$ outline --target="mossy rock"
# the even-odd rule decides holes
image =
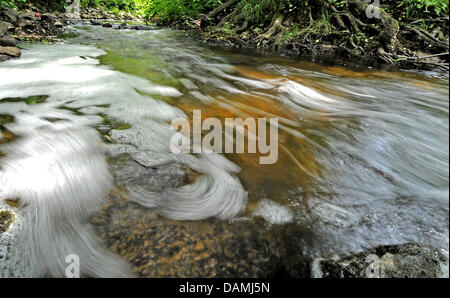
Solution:
[[[39,104],[40,103],[44,103],[48,97],[47,95],[38,95],[34,96],[30,96],[25,98],[18,97],[12,98],[5,98],[1,100],[0,101],[5,102],[24,102],[29,105]]]
[[[10,115],[4,115],[0,114],[0,127],[6,124],[10,123],[14,121],[14,117]]]
[[[14,215],[12,212],[4,210],[0,210],[0,234],[1,234],[7,231],[12,223],[14,219]]]

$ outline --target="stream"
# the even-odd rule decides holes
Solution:
[[[165,29],[146,31],[118,30],[87,25],[71,25],[63,42],[55,44],[23,44],[23,58],[0,63],[0,208],[14,210],[5,200],[18,199],[22,207],[15,211],[16,221],[11,232],[0,238],[0,256],[7,251],[11,255],[0,260],[0,276],[64,276],[68,254],[77,254],[82,262],[83,275],[92,276],[128,276],[132,265],[103,244],[113,241],[92,228],[87,219],[108,201],[107,194],[115,190],[128,201],[140,206],[142,214],[153,212],[159,217],[180,222],[201,223],[203,227],[221,222],[230,222],[259,230],[277,230],[277,234],[300,232],[309,236],[291,238],[293,249],[313,258],[352,253],[382,245],[414,242],[427,244],[449,252],[449,75],[432,72],[399,71],[337,65],[321,61],[304,60],[260,53],[250,50],[226,49],[208,46],[182,32]],[[172,120],[180,118],[192,121],[194,110],[201,110],[202,120],[213,116],[222,122],[227,118],[277,118],[279,123],[278,160],[273,164],[261,165],[258,153],[172,153],[169,142],[176,132],[169,127]],[[119,225],[122,217],[112,215]],[[235,234],[246,228],[237,228]]]

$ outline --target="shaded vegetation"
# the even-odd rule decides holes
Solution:
[[[298,54],[334,54],[361,59],[374,59],[387,63],[411,64],[448,70],[448,0],[383,0],[380,7],[375,7],[363,0],[350,0],[346,1],[326,0],[228,0],[223,6],[202,19],[203,35],[208,40],[245,46],[265,48]]]
[[[0,0],[0,7],[17,8],[21,9],[28,8],[32,5],[39,5],[39,7],[45,7],[49,9],[50,10],[59,11],[63,11],[67,3],[63,0],[8,0]]]

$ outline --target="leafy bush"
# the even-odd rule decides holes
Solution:
[[[62,11],[66,5],[66,4],[64,0],[56,0],[58,1],[52,0],[0,0],[0,7],[3,8],[17,8],[21,9],[26,8],[27,4],[38,4],[42,6],[46,7],[52,10]]]
[[[144,11],[147,18],[155,17],[159,17],[165,20],[174,20],[180,18],[187,17],[191,17],[195,18],[201,13],[206,13],[216,8],[222,4],[222,0],[155,0],[151,0],[146,2]]]
[[[101,6],[105,8],[110,10],[112,9],[116,9],[126,11],[132,11],[136,9],[136,4],[137,2],[141,2],[143,1],[129,0],[81,0],[81,6],[86,7],[99,7]]]
[[[15,2],[17,1],[9,0],[0,0],[0,8],[11,8],[16,7]]]
[[[449,0],[402,0],[397,2],[397,8],[402,9],[402,14],[404,18],[409,19],[417,17],[426,15],[427,14],[432,17],[435,16],[439,16],[448,15],[449,9]]]

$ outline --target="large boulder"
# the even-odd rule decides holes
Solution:
[[[21,18],[20,18],[17,23],[18,27],[22,28],[23,29],[30,29],[34,27],[33,22],[27,19]]]
[[[98,21],[94,20],[91,19],[90,22],[91,26],[92,25],[98,26],[103,24],[102,23]]]
[[[153,30],[156,29],[148,26],[141,25],[137,25],[133,27],[135,30]]]
[[[5,21],[0,21],[0,37],[5,35],[8,32],[13,32],[15,27],[10,23]]]
[[[19,16],[19,17],[24,19],[27,20],[33,20],[37,18],[35,12],[29,11],[24,11],[26,12],[22,12]]]
[[[7,55],[11,57],[19,57],[21,56],[21,52],[19,48],[15,47],[0,47],[0,55]]]
[[[7,55],[0,54],[0,63],[11,59],[11,57]]]
[[[17,42],[14,38],[10,37],[8,38],[0,38],[0,47],[15,47],[17,46]]]
[[[3,20],[14,24],[16,23],[18,19],[18,15],[16,11],[11,9],[4,9],[0,11],[0,20]]]

